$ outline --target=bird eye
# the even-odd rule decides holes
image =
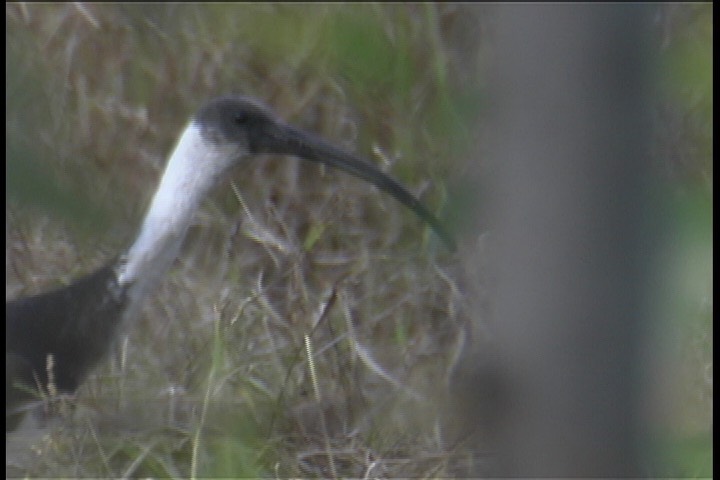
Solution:
[[[235,113],[234,119],[234,122],[239,125],[243,125],[247,123],[249,119],[249,117],[247,113],[243,111]]]

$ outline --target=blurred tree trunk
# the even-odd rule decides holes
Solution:
[[[648,53],[645,48],[648,10],[640,5],[505,5],[498,7],[495,68],[491,94],[496,135],[490,177],[492,233],[498,278],[492,326],[497,338],[495,355],[469,353],[459,375],[469,421],[482,420],[476,439],[489,439],[489,468],[476,466],[475,474],[526,476],[640,476],[639,461],[640,348],[645,271],[650,254],[646,223],[644,178],[647,174],[647,125]]]

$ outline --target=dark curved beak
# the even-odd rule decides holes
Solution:
[[[304,159],[322,163],[341,170],[367,181],[392,196],[415,213],[432,228],[452,252],[456,250],[456,242],[452,236],[435,216],[413,195],[398,182],[381,171],[374,165],[360,158],[341,150],[322,139],[286,124],[274,124],[262,145],[258,145],[259,150],[265,153],[293,155]]]

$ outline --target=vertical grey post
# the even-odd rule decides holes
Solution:
[[[494,226],[498,248],[499,283],[495,317],[503,404],[497,420],[497,474],[528,476],[638,476],[638,420],[639,348],[643,298],[643,271],[647,262],[643,177],[646,171],[646,91],[647,87],[646,8],[638,5],[516,5],[499,6],[496,65],[493,96],[497,129],[492,190]]]

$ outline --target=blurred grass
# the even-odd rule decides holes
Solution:
[[[471,316],[457,265],[425,227],[393,201],[352,177],[294,160],[271,157],[250,161],[204,203],[175,267],[117,350],[79,391],[74,415],[39,438],[26,441],[21,454],[9,455],[6,473],[30,477],[127,477],[330,476],[329,456],[340,476],[451,477],[462,457],[441,431],[443,388],[464,328]],[[215,94],[250,94],[267,103],[282,117],[376,163],[421,196],[431,209],[460,229],[482,200],[467,172],[468,163],[482,161],[477,145],[490,47],[487,10],[470,5],[402,4],[22,4],[6,5],[6,117],[7,229],[6,295],[11,298],[67,282],[109,260],[130,243],[178,133],[196,108]],[[694,268],[663,271],[686,288],[669,314],[688,329],[683,373],[670,377],[671,388],[692,384],[701,401],[682,400],[666,424],[706,417],[713,394],[701,375],[712,362],[712,300],[698,311],[697,293],[711,284],[712,247],[707,241],[712,192],[712,85],[707,76],[712,64],[712,7],[662,8],[659,128],[656,157],[683,199],[674,208],[668,192],[673,231],[686,232],[686,240],[668,254],[679,265],[687,265],[687,252],[699,252]],[[696,433],[677,436],[671,424],[669,457],[677,475],[704,475],[708,441],[695,442]],[[311,337],[321,401],[314,400],[303,336]]]
[[[666,357],[656,375],[659,390],[652,433],[655,451],[648,456],[658,461],[657,475],[696,478],[712,478],[713,339],[712,261],[713,257],[712,212],[713,174],[712,4],[697,4],[690,6],[667,5],[658,17],[661,45],[658,66],[658,88],[656,138],[653,152],[667,181],[658,210],[667,216],[664,220],[666,229],[658,269],[662,276],[662,298],[656,298],[658,325],[654,335],[659,338],[656,344]]]

